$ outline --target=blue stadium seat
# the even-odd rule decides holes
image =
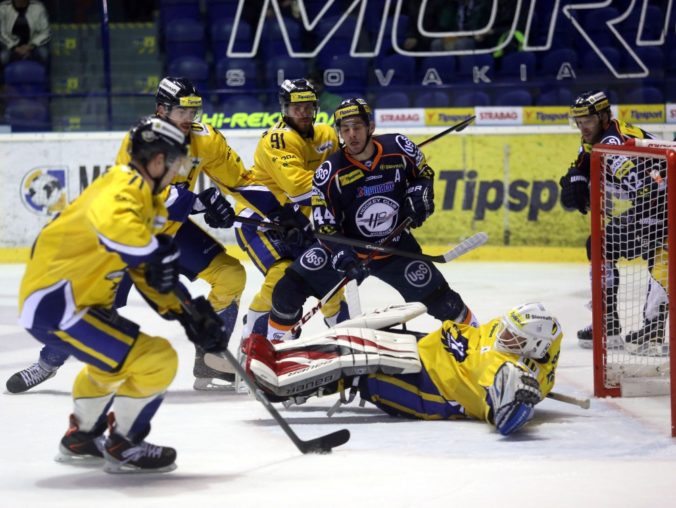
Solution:
[[[237,10],[239,0],[206,0],[206,20],[234,20]]]
[[[392,32],[395,24],[393,16],[390,16],[386,22],[379,55],[386,55],[392,52]],[[409,17],[401,13],[397,20],[396,26],[397,42],[399,47],[401,48],[406,37],[409,25]]]
[[[368,74],[369,60],[365,58],[349,57],[351,56],[343,54],[341,55],[335,55],[324,64],[323,70],[333,69],[343,71],[344,82],[337,87],[342,90],[353,89],[365,89],[368,84]],[[328,88],[333,88],[330,82]]]
[[[514,80],[520,79],[522,68],[524,66],[527,78],[531,80],[535,78],[535,64],[536,58],[533,52],[520,51],[509,53],[502,57],[500,63],[500,68],[498,73],[498,77]]]
[[[609,75],[611,72],[606,65],[593,50],[589,50],[585,54],[582,60],[581,68],[586,76],[594,74],[599,75]],[[599,49],[609,62],[614,69],[620,69],[621,57],[619,50],[610,46],[600,47]]]
[[[650,72],[650,79],[660,79],[664,77],[666,65],[665,56],[662,47],[649,46],[645,47],[638,47],[634,49],[637,56]],[[625,62],[628,58],[628,53],[625,53]]]
[[[308,62],[304,59],[296,58],[284,56],[269,60],[266,63],[265,74],[266,84],[271,87],[274,87],[281,83],[278,73],[281,71],[283,79],[295,79],[305,77],[308,71]]]
[[[490,97],[485,92],[477,91],[470,91],[461,93],[455,96],[452,101],[453,106],[458,107],[465,107],[486,106],[490,104]]]
[[[159,2],[160,22],[165,29],[176,20],[199,20],[201,16],[200,11],[199,0],[160,0]]]
[[[209,66],[204,59],[196,57],[183,57],[170,62],[168,66],[168,75],[185,77],[192,81],[200,92],[204,91],[208,89],[209,75]]]
[[[331,38],[336,38],[345,39],[351,42],[356,30],[356,18],[349,16],[343,20],[343,21],[333,34]],[[317,39],[322,40],[326,34],[327,34],[337,25],[340,20],[341,16],[324,17],[318,24],[317,29]]]
[[[267,20],[261,38],[259,52],[263,58],[268,60],[280,57],[289,57],[289,52],[283,38],[283,33],[279,23],[276,18],[273,20]],[[300,52],[304,50],[302,46],[301,26],[299,22],[292,18],[284,18],[284,26],[293,50],[296,52]]]
[[[165,36],[165,47],[168,61],[187,56],[204,57],[206,52],[206,42],[204,24],[198,21],[189,19],[182,20],[176,19],[166,27]]]
[[[454,80],[457,69],[457,62],[455,56],[444,56],[442,57],[428,57],[423,59],[420,64],[418,71],[418,82],[424,85],[424,79],[433,79],[438,76],[444,84],[451,84]]]
[[[236,113],[247,112],[245,113],[261,112],[265,112],[266,109],[258,98],[248,95],[233,95],[226,98],[221,104],[221,108],[224,114],[229,115]]]
[[[258,74],[257,65],[255,59],[239,58],[221,58],[216,65],[216,81],[218,88],[246,90],[259,87],[261,83]]]
[[[496,92],[495,105],[502,106],[529,106],[533,104],[532,97],[528,91],[521,89],[514,89],[510,90],[507,90]]]
[[[434,91],[428,91],[421,94],[415,98],[414,102],[414,106],[423,108],[427,107],[434,108],[443,107],[447,107],[451,104],[447,93],[439,90]]]
[[[387,92],[377,95],[375,102],[375,108],[406,108],[410,107],[410,102],[409,98],[407,94],[403,92]]]
[[[670,52],[667,59],[666,64],[666,72],[668,76],[672,77],[676,77],[676,47],[673,47]]]
[[[49,118],[49,112],[47,106],[41,101],[20,98],[9,101],[5,109],[5,116],[4,123],[9,124],[13,132],[27,132],[46,131],[51,129]]]
[[[15,93],[19,95],[28,95],[39,94],[47,92],[48,86],[46,67],[39,62],[27,60],[21,60],[8,63],[4,70],[4,78],[7,89],[6,93],[10,94]]]
[[[583,28],[597,47],[606,46],[616,44],[616,38],[607,25],[608,21],[617,19],[620,15],[618,9],[611,7],[606,7],[602,8],[596,8],[590,9],[584,16],[582,23]],[[588,48],[588,44],[581,36],[578,47],[582,49]]]
[[[233,31],[234,21],[230,20],[219,19],[214,21],[210,26],[211,48],[213,56],[216,61],[226,57],[230,38]],[[253,50],[252,39],[252,30],[250,25],[241,19],[238,24],[233,47],[233,51],[242,52],[249,52]]]
[[[536,100],[536,105],[543,106],[570,106],[573,102],[573,96],[571,91],[567,88],[555,88],[553,89],[543,89],[545,90]]]
[[[350,57],[349,56],[351,44],[350,40],[342,38],[330,38],[319,52],[317,56],[317,63],[320,68],[328,68],[333,57],[338,55]]]
[[[663,93],[658,87],[646,86],[644,87],[637,88],[626,93],[624,103],[631,104],[662,104],[665,102]]]
[[[494,77],[494,72],[495,62],[491,54],[481,53],[483,54],[475,54],[458,56],[457,59],[459,64],[457,76],[459,81],[472,81],[473,79],[474,68],[481,69],[488,66],[487,76]]]
[[[541,58],[539,67],[542,77],[547,78],[556,77],[564,63],[568,63],[572,66],[573,70],[577,70],[578,64],[578,58],[577,54],[573,49],[567,48],[559,48],[551,51],[541,53]]]
[[[397,54],[394,54],[383,58],[374,66],[374,70],[380,69],[384,78],[386,78],[390,70],[394,71],[387,86],[411,85],[415,83],[416,74],[415,71],[415,58]]]

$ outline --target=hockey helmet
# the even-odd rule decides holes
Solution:
[[[183,170],[187,168],[186,161],[188,150],[188,139],[184,133],[170,121],[156,116],[150,116],[144,118],[131,129],[129,136],[129,152],[132,159],[141,163],[144,167],[159,153],[164,153],[166,172],[175,164],[179,164],[179,173],[184,174]],[[155,193],[159,191],[158,185],[164,176],[154,179],[156,183]]]
[[[293,80],[285,79],[280,87],[279,94],[279,100],[282,116],[288,118],[288,108],[290,104],[312,102],[314,107],[313,118],[313,123],[319,110],[316,91],[313,85],[307,79],[295,79]]]
[[[189,108],[195,108],[196,112],[195,117],[196,122],[201,117],[202,105],[202,99],[193,83],[188,79],[181,77],[165,77],[159,83],[156,95],[156,104],[165,106],[169,110],[174,107]]]
[[[364,99],[360,98],[350,98],[342,101],[336,109],[334,113],[334,125],[338,131],[343,120],[350,117],[361,117],[367,126],[374,121],[373,116],[372,109]]]
[[[571,119],[597,114],[610,110],[610,103],[608,98],[604,92],[599,90],[587,91],[578,96],[570,109],[570,115]]]
[[[545,308],[541,303],[526,303],[513,308],[504,315],[501,320],[501,327],[496,336],[495,349],[502,352],[519,354],[529,358],[539,359],[545,356],[554,341],[562,331],[558,322]]]

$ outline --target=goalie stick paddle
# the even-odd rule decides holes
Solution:
[[[329,453],[332,449],[345,443],[349,440],[350,436],[349,430],[343,429],[309,440],[302,440],[293,430],[288,423],[273,406],[269,399],[250,377],[229,350],[226,349],[222,351],[223,357],[210,353],[205,354],[205,362],[209,366],[218,370],[218,363],[226,360],[239,376],[246,383],[250,390],[263,405],[301,453]],[[191,297],[178,287],[174,292],[178,299],[183,310],[195,319],[199,318],[196,309],[192,306]]]
[[[281,337],[281,341],[289,340],[300,332],[302,326],[310,319],[343,287],[350,281],[346,275],[312,308],[289,330]],[[391,241],[399,235],[409,226],[412,220],[409,216],[403,220],[388,236],[381,240],[381,245],[385,245]],[[365,265],[369,263],[372,258],[376,255],[377,251],[373,251],[361,262]]]
[[[561,402],[566,403],[577,406],[583,409],[590,409],[590,399],[579,399],[574,397],[559,393],[555,392],[549,392],[546,397]]]
[[[315,232],[315,236],[319,239],[348,245],[385,254],[390,254],[415,259],[439,263],[447,263],[471,251],[484,244],[488,239],[486,232],[478,232],[464,240],[455,247],[443,254],[437,255],[430,255],[408,251],[384,245],[372,243],[357,239],[350,238],[339,234],[329,235]]]

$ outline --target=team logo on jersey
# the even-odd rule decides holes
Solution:
[[[339,184],[342,186],[346,186],[362,178],[365,175],[361,169],[356,169],[345,175],[341,175],[339,178]]]
[[[606,137],[601,140],[601,144],[618,145],[622,144],[620,139],[616,136],[612,135]]]
[[[30,211],[40,215],[52,215],[57,213],[64,209],[67,203],[67,170],[59,168],[34,168],[27,173],[24,177],[21,184],[21,198],[23,203]]]
[[[324,185],[328,179],[331,173],[331,165],[330,161],[326,161],[318,167],[315,171],[314,178],[314,185],[319,186]]]
[[[332,149],[334,145],[333,141],[328,141],[316,147],[316,151],[319,153],[323,153],[324,152]]]
[[[441,339],[445,350],[452,355],[453,355],[456,361],[461,362],[465,360],[467,356],[468,342],[469,342],[467,338],[461,334],[457,326],[453,326],[453,330],[449,329],[443,330]]]
[[[385,182],[385,183],[368,186],[361,186],[357,188],[357,197],[365,197],[370,196],[376,194],[381,194],[391,192],[393,191],[395,186],[393,182]]]
[[[301,258],[300,263],[302,267],[309,271],[316,271],[321,269],[327,264],[328,260],[328,256],[325,250],[319,247],[315,247],[305,252]]]
[[[430,283],[432,276],[432,271],[429,265],[421,261],[414,261],[407,265],[404,271],[405,278],[410,285],[417,287],[423,287]]]
[[[366,237],[381,236],[385,235],[392,231],[396,224],[400,205],[394,200],[384,196],[374,196],[363,203],[358,209],[355,218],[355,222],[361,234]]]

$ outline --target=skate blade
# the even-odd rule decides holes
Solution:
[[[664,357],[669,356],[669,345],[665,344],[644,344],[638,345],[630,343],[625,345],[625,350],[632,355],[646,357]]]
[[[98,457],[90,455],[75,455],[71,453],[62,451],[60,448],[58,454],[54,458],[55,461],[59,463],[79,467],[100,467],[104,461],[103,457]]]
[[[174,463],[164,467],[154,469],[142,468],[112,460],[106,459],[104,463],[103,470],[110,474],[141,474],[164,473],[170,472],[176,469],[177,465]]]
[[[193,389],[199,391],[228,391],[232,392],[236,391],[236,384],[221,380],[212,378],[196,378],[193,385]]]

